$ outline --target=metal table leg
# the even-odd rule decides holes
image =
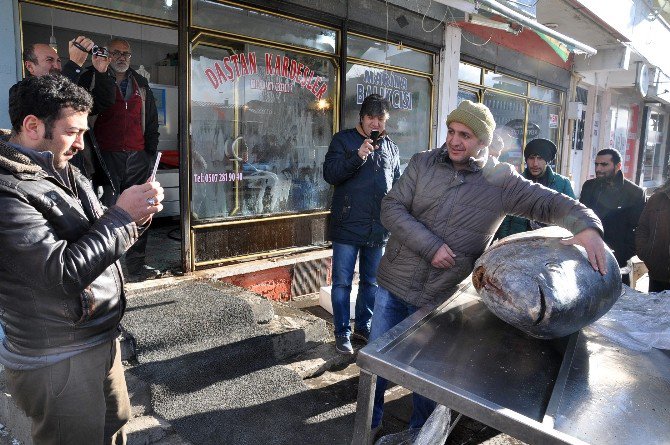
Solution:
[[[377,376],[362,369],[360,371],[358,391],[354,431],[351,445],[368,445],[370,439],[371,429],[370,429],[376,384]]]

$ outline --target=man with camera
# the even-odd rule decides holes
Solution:
[[[61,74],[73,82],[83,86],[93,96],[94,102],[91,117],[96,115],[114,103],[114,79],[106,74],[110,63],[107,48],[95,45],[92,40],[84,36],[79,36],[68,42],[69,59],[63,66],[60,58],[55,50],[50,46],[42,43],[33,44],[26,47],[23,53],[24,65],[28,76],[40,77],[49,74]],[[95,188],[99,186],[111,184],[110,175],[102,159],[96,142],[92,132],[88,132],[83,136],[86,149],[76,153],[71,162],[81,170],[87,178],[92,180]],[[83,68],[90,52],[92,64],[89,68]]]
[[[367,343],[377,287],[376,272],[389,233],[380,222],[380,202],[400,176],[399,148],[388,136],[385,130],[391,106],[389,101],[374,93],[363,100],[359,115],[359,124],[354,128],[341,131],[333,136],[323,166],[323,176],[326,181],[335,186],[331,209],[330,234],[333,245],[332,276],[332,301],[336,350],[342,354],[352,354],[350,319],[350,296],[355,265],[358,255],[360,277],[358,294],[356,302],[354,335]]]
[[[146,229],[155,213],[162,209],[163,190],[157,182],[148,182],[125,190],[114,207],[104,209],[93,192],[90,182],[68,162],[76,152],[84,149],[83,136],[88,128],[88,114],[92,106],[91,96],[84,90],[61,75],[28,76],[10,89],[9,108],[12,130],[8,141],[0,141],[0,315],[6,336],[0,344],[0,362],[5,368],[6,386],[14,401],[31,419],[33,443],[38,445],[95,444],[125,444],[123,428],[130,415],[130,404],[120,355],[119,326],[125,307],[123,281],[118,260]]]
[[[68,47],[69,59],[63,67],[62,62],[55,49],[47,44],[41,43],[37,43],[30,45],[24,49],[23,55],[24,65],[28,75],[39,77],[48,74],[62,74],[72,81],[76,83],[80,74],[81,74],[89,53],[100,54],[106,49],[95,46],[92,40],[84,36],[79,36],[69,42]],[[96,64],[95,58],[92,63]],[[106,65],[103,70],[106,71]]]

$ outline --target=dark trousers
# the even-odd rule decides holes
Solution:
[[[105,206],[110,207],[115,204],[119,196],[123,191],[132,186],[146,183],[149,176],[154,158],[145,151],[111,152],[102,150],[101,155],[110,173],[112,183],[114,188],[107,186],[103,186],[103,195],[101,201]],[[148,231],[144,231],[138,240],[126,253],[126,264],[130,267],[135,267],[145,264],[146,252],[146,248],[148,240]]]
[[[35,445],[122,445],[126,443],[126,436],[123,427],[130,418],[130,405],[121,358],[120,345],[118,339],[95,347],[53,365],[35,370],[25,371],[5,370],[8,390],[17,404],[32,420],[32,436]]]
[[[666,282],[657,280],[655,280],[650,277],[649,280],[649,287],[648,292],[661,292],[665,290],[670,290],[670,282]]]

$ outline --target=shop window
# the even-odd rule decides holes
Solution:
[[[526,109],[526,100],[505,94],[492,92],[487,91],[484,95],[484,103],[491,111],[496,122],[496,126],[503,139],[504,146],[503,151],[499,159],[502,162],[508,162],[520,170],[523,162],[523,154],[524,140],[530,140],[538,137],[540,133],[540,129],[537,124],[531,123],[526,127],[525,119]]]
[[[495,88],[495,89],[526,96],[528,93],[528,83],[524,81],[508,76],[496,73],[492,71],[484,70],[484,86]]]
[[[354,58],[412,70],[428,73],[433,72],[433,54],[415,50],[399,44],[371,39],[353,34],[347,34],[347,55],[349,59]]]
[[[166,85],[177,85],[177,30],[129,22],[107,17],[101,17],[60,9],[45,7],[24,2],[21,6],[23,48],[36,43],[48,43],[52,34],[51,19],[61,25],[53,29],[53,35],[57,43],[57,50],[64,66],[68,59],[68,42],[79,35],[83,35],[91,39],[97,44],[103,46],[110,40],[110,35],[125,39],[130,43],[132,51],[131,67],[136,70],[140,70],[151,83]],[[160,128],[161,140],[165,137],[164,129]],[[90,56],[84,66],[89,66],[91,62]],[[174,105],[176,115],[176,101]]]
[[[609,148],[613,148],[617,150],[625,160],[627,145],[629,123],[630,109],[624,105],[614,104],[616,105],[611,106],[609,111],[610,115],[610,129]],[[625,168],[625,163],[623,163],[623,168]]]
[[[191,103],[192,151],[191,180],[192,188],[191,207],[194,219],[200,220],[324,209],[328,206],[329,185],[322,179],[322,163],[334,130],[337,70],[331,58],[218,39],[216,45],[202,44],[194,45],[191,61]]]
[[[665,144],[665,134],[664,129],[667,116],[663,113],[650,111],[647,125],[646,140],[644,145],[643,164],[643,180],[646,186],[653,186],[661,184],[663,180],[664,158],[663,147]]]
[[[536,85],[530,84],[530,96],[531,98],[546,102],[559,103],[561,102],[561,95],[560,91]]]
[[[140,1],[128,0],[79,0],[70,2],[83,5],[98,7],[107,10],[118,11],[131,14],[161,19],[177,22],[178,16],[178,4],[179,0],[144,0]]]
[[[459,63],[458,78],[459,81],[466,82],[477,85],[481,84],[481,75],[482,69],[468,64],[463,63]]]
[[[468,100],[475,103],[479,102],[479,98],[477,93],[472,91],[464,90],[459,88],[457,95],[457,105],[466,100]]]
[[[526,142],[536,138],[541,138],[548,139],[557,144],[560,125],[560,107],[555,105],[544,104],[531,101],[529,107],[528,127],[538,128],[537,134],[532,138],[529,132]]]
[[[337,52],[337,31],[286,18],[263,12],[205,0],[195,0],[193,4],[193,25],[203,28],[220,31],[231,34],[247,36],[261,40],[272,41],[332,54]]]
[[[401,162],[401,169],[405,167],[414,153],[432,148],[430,139],[431,107],[432,85],[429,78],[357,64],[348,63],[346,79],[345,116],[342,128],[353,128],[359,121],[359,111],[364,98],[371,94],[376,93],[388,98],[392,106],[390,117],[386,125],[387,132],[399,147]]]
[[[530,141],[537,138],[547,138],[560,147],[560,132],[563,95],[562,91],[539,85],[535,85],[519,79],[465,63],[459,63],[459,82],[468,82],[459,84],[458,99],[459,104],[462,100],[482,101],[491,111],[496,122],[496,132],[503,138],[504,148],[499,160],[512,164],[520,172],[524,166],[523,147]],[[483,84],[481,84],[479,77],[483,70]],[[559,165],[558,158],[552,166]]]

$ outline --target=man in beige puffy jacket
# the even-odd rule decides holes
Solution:
[[[378,289],[373,313],[370,340],[374,340],[420,308],[439,304],[451,296],[459,285],[472,271],[475,262],[488,245],[505,215],[510,214],[564,227],[575,235],[563,241],[567,244],[579,244],[585,248],[593,268],[605,274],[605,245],[601,237],[603,232],[601,222],[593,212],[575,200],[525,179],[508,164],[498,162],[487,152],[496,124],[489,109],[483,104],[464,101],[447,117],[448,137],[442,148],[415,154],[400,179],[382,201],[381,222],[392,233],[378,269]],[[421,427],[434,409],[434,402],[415,393],[413,411],[409,426],[416,429]],[[383,412],[383,399],[386,381],[378,377],[372,421],[372,430],[378,433]]]

